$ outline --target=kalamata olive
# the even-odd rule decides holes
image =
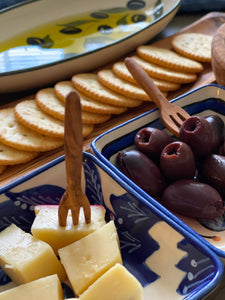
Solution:
[[[185,179],[193,179],[195,175],[196,171],[195,159],[193,153],[191,149],[186,143],[180,141],[176,141],[171,143],[164,147],[161,154],[160,159],[160,166],[161,170],[166,177],[171,180]]]
[[[198,116],[192,116],[184,121],[180,129],[179,135],[179,139],[182,141],[187,143],[191,148],[195,156],[203,156],[207,155],[211,152],[213,148],[214,134],[212,127],[206,119]]]
[[[136,148],[147,155],[154,160],[159,160],[160,155],[162,151],[165,146],[173,141],[172,137],[168,134],[162,130],[156,128],[150,127],[146,127],[141,129],[137,132],[134,142],[136,147]]]
[[[167,186],[164,191],[162,197],[161,201],[163,205],[172,211],[188,217],[197,218],[213,219],[222,215],[224,212],[223,202],[221,197],[217,190],[207,184],[188,179],[182,179],[184,180],[179,180]]]
[[[214,139],[212,152],[215,153],[217,153],[220,146],[223,142],[224,138],[224,124],[223,120],[218,116],[220,115],[210,115],[204,118],[209,122],[213,129],[214,133]]]
[[[158,166],[147,156],[141,152],[137,150],[129,150],[127,151],[122,151],[117,154],[117,165],[120,170],[135,183],[150,195],[155,196],[161,194],[165,186],[165,181]]]
[[[220,148],[219,154],[223,155],[224,157],[225,155],[225,139]]]
[[[214,187],[220,193],[222,197],[225,197],[225,156],[214,154],[210,154],[202,163],[200,169],[200,180]]]

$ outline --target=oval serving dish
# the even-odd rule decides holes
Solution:
[[[180,0],[167,1],[163,0],[122,0],[117,3],[111,1],[67,0],[63,1],[57,0],[38,0],[36,1],[27,1],[4,10],[0,11],[0,27],[2,28],[0,38],[0,93],[20,91],[46,86],[70,77],[76,73],[89,71],[115,60],[136,49],[138,45],[148,42],[166,26],[176,13],[180,5]]]
[[[139,280],[143,287],[144,300],[179,299],[201,299],[213,291],[221,281],[223,272],[223,265],[217,255],[185,230],[157,208],[146,200],[92,154],[83,152],[83,160],[82,181],[84,190],[91,204],[103,205],[108,213],[114,220],[119,237],[122,256],[125,267]],[[0,189],[0,231],[13,222],[24,230],[29,231],[34,217],[34,204],[58,204],[60,199],[66,188],[66,177],[64,156],[62,156],[13,183]],[[10,287],[12,283],[2,270],[0,270],[0,291]],[[74,296],[68,286],[63,284],[66,299]]]
[[[134,137],[138,130],[144,127],[150,126],[166,130],[160,119],[159,109],[154,109],[120,125],[104,133],[95,139],[93,141],[91,145],[94,154],[105,164],[137,191],[149,202],[157,207],[163,212],[171,217],[171,218],[197,237],[202,243],[204,243],[214,251],[222,260],[225,265],[225,212],[221,217],[211,220],[198,220],[193,218],[189,218],[174,214],[169,211],[152,197],[151,197],[135,184],[116,167],[116,154],[120,151],[134,147]],[[215,84],[210,84],[191,91],[171,101],[177,105],[182,107],[191,115],[208,116],[214,114],[218,114],[223,120],[225,123],[225,88]]]

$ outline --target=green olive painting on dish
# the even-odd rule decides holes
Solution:
[[[31,29],[5,41],[1,48],[2,52],[17,47],[39,46],[43,49],[62,49],[65,54],[73,53],[74,54],[79,54],[94,50],[106,45],[110,44],[131,34],[146,27],[152,20],[159,18],[163,11],[163,7],[160,0],[157,1],[152,8],[148,10],[144,10],[145,5],[145,1],[128,1],[126,7],[115,7],[111,9],[106,9],[98,10],[83,14],[72,16],[65,19],[60,19]]]

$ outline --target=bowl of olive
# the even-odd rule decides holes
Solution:
[[[225,88],[215,84],[210,84],[189,92],[173,100],[175,104],[184,108],[191,116],[182,124],[178,137],[173,136],[165,127],[160,119],[160,114],[157,108],[143,114],[106,132],[94,139],[91,145],[94,154],[149,202],[182,226],[216,252],[220,257],[225,258],[225,203],[225,145],[224,141],[225,123]]]

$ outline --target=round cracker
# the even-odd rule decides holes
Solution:
[[[142,88],[116,76],[114,72],[110,69],[104,69],[98,72],[98,78],[101,83],[108,88],[118,93],[133,99],[137,99],[141,101],[151,101],[151,99],[150,98]]]
[[[126,111],[128,109],[125,107],[123,107],[112,105],[98,101],[95,100],[87,96],[80,92],[79,91],[80,96],[81,104],[82,111],[93,112],[101,114],[120,114]],[[72,82],[70,81],[62,81],[57,83],[54,87],[55,92],[59,99],[64,102],[66,101],[66,97],[73,89],[74,91],[74,86]]]
[[[61,82],[57,82],[54,87],[55,93],[59,99],[65,103],[66,99],[67,96],[70,92],[75,90],[74,83],[73,85],[72,81],[59,81]]]
[[[135,107],[139,106],[142,102],[138,100],[132,99],[127,98],[129,97],[125,97],[111,90],[104,86],[99,82],[97,74],[91,73],[80,73],[82,74],[77,74],[72,77],[72,81],[75,86],[76,89],[89,97],[102,102],[117,106],[126,107]]]
[[[175,36],[172,40],[172,46],[175,51],[184,56],[202,62],[211,62],[211,50],[212,36],[200,33],[182,33],[184,34],[179,34]]]
[[[168,81],[177,83],[181,84],[185,84],[190,83],[196,80],[197,79],[197,75],[196,74],[174,71],[168,68],[162,67],[158,65],[149,62],[137,56],[132,56],[133,59],[152,77],[164,80],[168,80]]]
[[[203,70],[203,66],[201,63],[191,59],[182,56],[174,51],[167,49],[150,45],[142,45],[137,48],[137,54],[144,59],[151,62],[164,67],[171,68],[172,70],[190,73],[197,73],[202,71]]]
[[[46,89],[42,89],[37,92],[35,98],[37,104],[42,111],[60,120],[64,120],[65,109],[65,105],[56,95],[54,91],[54,88],[44,88]]]
[[[110,114],[103,114],[88,112],[82,111],[82,123],[85,124],[100,124],[105,122],[109,120],[111,116]]]
[[[80,94],[82,110],[85,111],[90,112],[94,112],[100,114],[115,114],[117,115],[122,113],[126,111],[128,109],[125,107],[112,105],[102,102],[94,100],[80,92],[79,94]]]
[[[15,116],[20,123],[29,128],[41,134],[48,136],[62,138],[64,137],[64,122],[55,118],[52,117],[41,110],[37,105],[35,100],[24,100],[16,105],[14,109]]]
[[[118,62],[114,63],[112,69],[115,74],[119,77],[132,83],[137,85],[137,83],[136,81],[128,70],[124,62],[120,61],[122,62]],[[163,92],[165,92],[174,91],[179,89],[181,85],[180,84],[162,80],[151,77],[151,78],[156,86]]]
[[[0,142],[0,174],[4,171],[4,167],[8,165],[15,165],[28,162],[35,158],[39,153],[40,152],[29,151],[25,151],[16,149]]]
[[[61,101],[58,98],[55,93],[55,92],[54,88],[46,88],[38,91],[36,95],[36,102],[40,109],[44,112],[52,116],[53,117],[58,119],[64,121],[65,115],[65,104]],[[82,123],[85,124],[97,124],[102,123],[110,119],[111,115],[109,114],[101,114],[89,112],[83,112],[82,110]]]
[[[63,139],[49,137],[38,133],[26,127],[19,123],[15,117],[14,108],[8,108],[0,110],[0,141],[5,144],[19,150],[32,151],[40,152],[55,149],[63,145]]]

